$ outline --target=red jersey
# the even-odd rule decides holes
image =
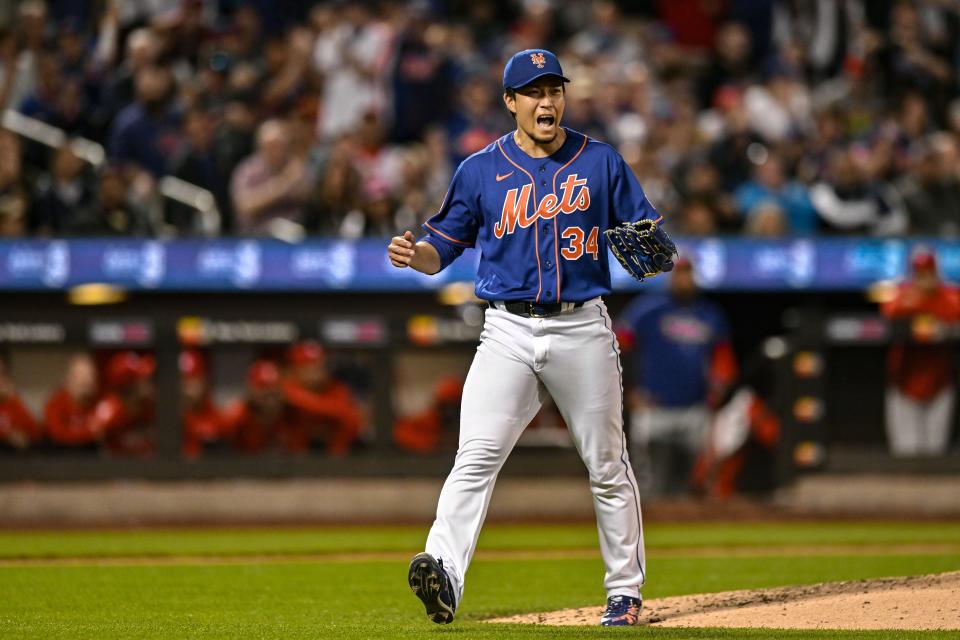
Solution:
[[[339,455],[347,453],[359,434],[362,426],[362,414],[348,387],[339,381],[332,380],[321,390],[311,390],[292,380],[287,380],[283,386],[284,396],[288,404],[297,411],[298,418],[306,426],[311,437],[319,437],[325,441],[329,453]]]
[[[292,411],[286,410],[279,412],[273,420],[266,420],[247,400],[239,400],[224,410],[224,420],[227,430],[231,435],[235,448],[245,453],[255,453],[270,449],[280,449],[290,452],[305,452],[309,445],[309,439],[305,426],[296,420]]]
[[[5,441],[11,439],[21,439],[26,445],[40,440],[41,430],[39,425],[17,395],[12,395],[0,402],[0,441]]]
[[[86,404],[81,404],[70,395],[65,388],[61,388],[52,395],[46,405],[44,415],[47,434],[52,443],[68,446],[80,446],[98,442],[105,432],[107,415],[102,412],[98,415],[98,403],[95,399]]]
[[[203,453],[204,445],[224,440],[229,434],[230,426],[222,413],[216,407],[208,397],[197,407],[193,407],[184,411],[183,422],[184,430],[182,448],[183,454],[187,457],[193,458],[198,457]]]
[[[888,358],[888,371],[890,382],[906,395],[917,400],[928,400],[952,384],[954,367],[952,350],[944,348],[942,344],[911,344],[895,344],[890,350]],[[918,295],[910,284],[903,284],[898,288],[895,298],[881,307],[882,314],[891,319],[914,319],[922,322],[924,316],[949,325],[960,320],[960,292],[954,287],[941,284],[929,295]]]
[[[155,409],[153,402],[141,402],[136,411],[131,413],[120,394],[108,393],[97,404],[96,413],[98,418],[104,425],[106,447],[113,453],[121,455],[144,456],[152,455],[155,449],[154,419]]]

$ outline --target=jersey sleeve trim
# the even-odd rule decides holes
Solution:
[[[430,230],[430,232],[439,236],[450,242],[466,247],[472,247],[473,244],[464,241],[458,240],[438,230],[428,223],[424,221],[423,226]]]

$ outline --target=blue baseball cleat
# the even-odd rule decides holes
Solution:
[[[447,624],[453,621],[456,603],[451,582],[441,563],[428,553],[420,553],[411,560],[408,576],[408,581],[413,593],[425,604],[427,616],[434,622],[438,624]]]
[[[608,597],[607,607],[599,623],[603,626],[631,626],[637,624],[642,606],[642,599],[633,597],[620,595]]]

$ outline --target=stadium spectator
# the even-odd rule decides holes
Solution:
[[[908,220],[891,189],[869,178],[869,170],[853,151],[843,149],[832,152],[822,179],[811,187],[810,198],[826,230],[837,232],[853,232],[887,235],[904,232]]]
[[[770,73],[765,84],[755,84],[747,88],[743,97],[743,104],[754,131],[758,133],[769,143],[780,143],[791,137],[799,137],[809,131],[812,117],[811,97],[807,88],[798,77],[799,70],[778,64]]]
[[[722,130],[708,149],[708,160],[720,173],[722,188],[730,194],[750,179],[756,160],[762,157],[766,150],[762,140],[751,128],[742,104],[742,91],[731,87],[723,87],[717,92],[716,103],[722,115]]]
[[[646,479],[652,492],[661,495],[684,493],[688,489],[696,458],[701,448],[708,424],[710,403],[716,401],[736,375],[736,365],[725,316],[718,306],[700,296],[694,278],[693,266],[688,259],[680,256],[670,277],[670,291],[666,294],[647,293],[634,299],[623,312],[618,323],[618,337],[624,349],[633,352],[633,385],[626,396],[630,412],[631,456],[638,468],[638,476]]]
[[[178,361],[183,422],[183,432],[182,453],[187,458],[197,458],[214,448],[224,444],[229,438],[229,426],[222,413],[214,404],[210,396],[209,376],[207,364],[202,355],[196,351],[188,350],[180,353]]]
[[[27,0],[19,3],[16,22],[11,27],[11,43],[6,51],[4,65],[7,70],[4,74],[9,74],[11,84],[5,107],[17,107],[34,92],[37,76],[37,58],[45,43],[47,32],[47,15],[46,4],[41,0]]]
[[[490,82],[489,77],[481,71],[468,74],[461,82],[458,92],[458,108],[447,118],[445,126],[451,154],[450,160],[453,166],[457,166],[469,156],[482,149],[500,136],[501,132],[510,128],[511,122],[501,104],[498,88]]]
[[[33,79],[26,76],[30,71],[21,65],[22,60],[16,35],[8,28],[0,26],[0,109],[5,109],[12,105],[19,105],[31,91]]]
[[[226,431],[231,434],[234,448],[241,452],[251,454],[269,451],[281,451],[291,453],[302,453],[306,448],[306,439],[303,435],[303,430],[294,413],[284,400],[282,374],[277,364],[269,360],[257,360],[248,368],[245,396],[227,407],[224,412]]]
[[[391,80],[393,132],[390,139],[400,143],[407,143],[420,139],[430,125],[442,122],[446,119],[451,102],[449,98],[453,93],[453,66],[444,47],[447,31],[442,25],[432,23],[425,4],[414,3],[409,6],[404,27],[396,37],[393,59],[388,73]],[[431,105],[426,110],[422,105]]]
[[[953,30],[956,37],[956,25],[948,26],[953,21],[945,20],[940,27],[946,49],[941,51],[948,57],[943,57],[934,48],[934,39],[914,2],[895,2],[891,8],[889,38],[878,53],[888,91],[891,95],[899,95],[908,90],[917,90],[929,96],[941,106],[951,83],[956,81],[951,72],[949,56],[955,55],[955,51],[951,51],[949,42],[956,43],[956,38],[950,41],[949,31]],[[938,8],[933,8],[933,12],[939,12]]]
[[[25,191],[17,189],[0,195],[0,238],[18,238],[26,235],[28,228],[28,199]]]
[[[151,65],[138,70],[135,77],[136,101],[121,110],[113,122],[109,137],[109,155],[112,160],[126,166],[130,172],[144,171],[156,178],[164,175],[168,159],[172,157],[181,141],[180,116],[173,103],[175,87],[173,77],[169,68],[158,65]]]
[[[357,233],[351,228],[356,226],[356,217],[361,215],[361,187],[362,179],[353,157],[354,146],[351,140],[345,137],[334,143],[320,165],[318,181],[306,204],[304,226],[312,234],[347,237],[352,233]]]
[[[186,113],[184,120],[185,143],[170,163],[169,168],[170,175],[207,190],[214,196],[217,208],[223,218],[232,219],[232,203],[229,196],[228,175],[222,163],[225,159],[218,153],[214,144],[215,128],[213,118],[204,109],[193,109]],[[181,203],[169,201],[166,205],[165,214],[165,222],[174,228],[178,236],[187,236],[203,234],[205,230],[203,223],[196,210]]]
[[[112,355],[106,363],[104,374],[104,394],[97,407],[97,416],[104,426],[105,437],[104,442],[108,451],[116,455],[144,457],[154,453],[156,443],[155,432],[155,390],[152,378],[155,370],[155,361],[152,356],[139,354],[133,351],[122,351]]]
[[[260,99],[262,111],[267,115],[278,116],[297,113],[306,110],[312,115],[316,111],[315,97],[311,97],[312,89],[309,82],[310,57],[313,41],[311,32],[304,28],[294,28],[288,34],[268,39],[264,48],[264,58],[265,72],[263,79],[265,86],[261,87],[262,94]]]
[[[24,114],[73,134],[82,133],[85,126],[84,113],[88,110],[81,80],[64,74],[61,63],[59,50],[43,49],[37,55],[37,78],[34,91],[19,105],[18,110]]]
[[[775,238],[787,235],[790,231],[788,219],[786,213],[775,201],[760,201],[750,212],[743,229],[746,235],[763,238]]]
[[[216,3],[208,0],[181,0],[168,3],[166,10],[155,16],[150,22],[151,27],[159,34],[161,42],[161,58],[172,62],[174,66],[182,69],[184,77],[195,72],[199,67],[202,49],[215,35],[206,20],[216,18]]]
[[[360,215],[351,220],[347,219],[341,229],[341,235],[346,238],[371,237],[386,237],[395,233],[398,227],[394,219],[395,206],[387,184],[368,183],[363,192],[363,202]]]
[[[696,202],[703,206],[709,213],[714,228],[727,232],[739,231],[741,221],[737,211],[734,199],[722,189],[719,172],[713,164],[701,157],[695,157],[677,167],[674,172],[677,176],[675,181],[680,199],[686,199],[687,203]]]
[[[909,171],[898,179],[895,185],[909,221],[909,233],[919,235],[957,238],[960,234],[960,160],[957,153],[957,142],[945,132],[932,137],[928,142],[918,144],[913,152]]]
[[[50,164],[49,172],[41,175],[37,182],[35,207],[31,227],[42,235],[70,235],[72,230],[76,228],[79,214],[95,206],[95,189],[92,173],[81,158],[76,153],[68,141],[53,152]]]
[[[0,354],[0,444],[4,447],[19,450],[25,449],[39,441],[41,436],[40,426],[23,403],[18,394],[15,383],[10,374],[8,361]]]
[[[269,120],[261,125],[257,133],[257,151],[236,167],[231,184],[231,192],[238,230],[243,235],[271,235],[277,220],[301,224],[304,216],[304,205],[311,189],[306,158],[292,155],[289,128],[286,123],[278,120]]]
[[[355,135],[356,143],[353,150],[355,164],[361,176],[361,188],[366,193],[381,191],[385,189],[392,193],[401,184],[403,155],[400,146],[388,144],[383,123],[372,111],[362,116]]]
[[[374,15],[372,8],[365,3],[344,3],[339,5],[319,5],[312,10],[311,20],[317,35],[313,53],[313,64],[323,78],[322,101],[319,112],[318,130],[324,139],[332,140],[356,130],[365,114],[373,114],[381,121],[386,115],[387,100],[386,91],[386,73],[390,59],[393,34],[389,25]]]
[[[0,128],[0,195],[23,192],[26,186],[23,176],[22,147],[19,137],[10,131]]]
[[[349,388],[343,383],[333,378],[328,368],[326,350],[316,342],[306,341],[293,345],[288,353],[289,374],[283,384],[283,391],[286,402],[296,410],[297,419],[303,428],[304,448],[310,443],[323,446],[330,455],[342,455],[347,454],[358,438],[363,426],[363,415]]]
[[[721,25],[716,34],[714,55],[699,77],[697,89],[698,98],[701,108],[708,108],[713,102],[719,89],[726,86],[745,88],[753,78],[755,72],[750,33],[741,23],[729,22]]]
[[[670,224],[675,226],[679,234],[690,236],[713,236],[717,231],[716,216],[706,200],[698,197],[694,197],[687,200],[674,214],[675,218],[672,217]]]
[[[942,344],[945,327],[954,326],[960,319],[960,290],[941,281],[935,255],[928,251],[919,251],[911,258],[912,278],[898,286],[893,297],[881,306],[882,313],[890,319],[909,322],[910,341],[893,345],[888,354],[888,385],[886,397],[886,428],[890,452],[896,456],[936,456],[944,454],[949,446],[953,409],[956,397],[954,354]]]
[[[761,206],[772,202],[785,213],[788,230],[794,234],[810,234],[816,232],[818,223],[817,212],[805,187],[798,182],[790,180],[786,174],[782,160],[775,152],[765,152],[758,158],[753,174],[753,179],[741,185],[735,192],[735,197],[738,208],[748,224],[751,217],[761,210]]]
[[[228,178],[232,179],[237,166],[254,152],[257,126],[257,116],[250,102],[235,96],[224,107],[222,118],[217,127],[213,142],[217,159],[217,164]],[[228,183],[229,206],[220,212],[224,219],[220,229],[224,232],[232,232],[235,228],[235,216],[229,182]]]
[[[73,211],[71,218],[60,221],[62,236],[124,236],[133,237],[155,235],[154,225],[146,208],[134,198],[124,173],[116,167],[107,167],[101,171],[97,187],[96,199],[87,207]]]
[[[93,359],[87,353],[79,353],[72,356],[67,365],[63,383],[47,401],[44,412],[46,436],[52,444],[63,447],[78,448],[98,448],[105,434],[107,426],[99,409],[99,377]]]
[[[149,28],[140,28],[131,32],[127,37],[125,54],[117,66],[107,71],[103,82],[99,108],[94,116],[97,126],[104,132],[108,131],[110,125],[122,109],[133,103],[136,98],[136,86],[135,79],[140,72],[157,64],[160,53],[160,45],[156,36]]]

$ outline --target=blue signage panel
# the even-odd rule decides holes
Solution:
[[[386,240],[351,241],[319,239],[293,244],[270,240],[246,239],[160,241],[119,239],[115,240],[0,240],[0,290],[57,290],[87,283],[106,283],[136,290],[192,291],[429,291],[453,282],[473,281],[479,254],[471,250],[438,276],[427,276],[408,269],[392,268],[385,254]],[[799,238],[765,241],[736,238],[680,239],[680,252],[693,261],[698,282],[707,290],[797,291],[860,290],[879,280],[900,278],[906,271],[911,252],[919,239]],[[960,281],[960,242],[933,240],[922,243],[934,249],[945,277]],[[634,282],[611,258],[615,290],[638,290],[642,286],[663,287],[667,278],[655,278],[645,285]]]

